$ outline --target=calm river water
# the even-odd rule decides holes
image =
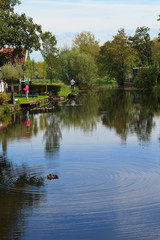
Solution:
[[[156,240],[160,239],[160,99],[157,95],[119,90],[100,90],[102,91],[84,93],[66,103],[62,103],[44,114],[38,110],[34,110],[10,117],[6,117],[6,127],[0,127],[0,239],[39,240],[51,239],[60,240],[106,240],[143,239]],[[59,178],[52,180],[46,179],[49,173],[57,174]]]

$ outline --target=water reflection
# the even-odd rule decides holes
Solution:
[[[74,126],[81,129],[85,132],[92,131],[97,128],[97,123],[101,120],[106,127],[110,129],[114,129],[124,142],[127,140],[127,136],[132,133],[137,135],[139,141],[149,141],[151,132],[155,125],[153,121],[153,117],[156,112],[158,114],[160,98],[156,95],[152,93],[143,93],[134,91],[108,90],[101,89],[99,92],[91,91],[80,95],[74,99],[70,99],[68,103],[64,103],[56,113],[56,111],[37,115],[33,113],[26,112],[26,116],[23,114],[13,115],[11,121],[12,124],[0,129],[0,142],[2,142],[3,150],[5,153],[7,150],[7,141],[12,141],[16,138],[30,138],[37,135],[39,131],[43,131],[45,129],[44,135],[45,149],[48,154],[52,156],[53,152],[57,152],[60,146],[60,142],[62,138],[61,127],[64,126],[69,128]]]
[[[1,234],[0,239],[9,239],[12,237],[21,239],[44,239],[48,238],[63,239],[80,239],[93,240],[99,238],[104,239],[158,239],[160,235],[159,227],[160,207],[159,201],[160,195],[160,172],[158,135],[159,127],[160,100],[158,95],[133,91],[107,90],[101,89],[99,92],[91,91],[77,96],[74,103],[70,100],[59,105],[57,110],[45,112],[32,111],[12,116],[10,125],[0,129],[0,143],[2,143],[2,156],[0,156],[0,193],[4,197],[0,199],[1,219]],[[57,181],[46,181],[47,173],[54,173],[61,177]],[[127,144],[122,145],[121,140]]]
[[[59,117],[54,115],[55,114],[49,114],[47,117],[47,127],[45,131],[43,139],[44,139],[45,143],[45,149],[47,154],[50,158],[53,157],[53,154],[56,154],[59,149],[60,145],[60,141],[62,137],[60,125],[60,119]]]
[[[126,141],[127,137],[130,133],[135,133],[140,141],[148,141],[150,136],[151,131],[154,126],[153,119],[154,114],[158,109],[158,103],[156,97],[152,93],[146,94],[148,95],[137,92],[129,92],[121,91],[117,90],[117,91],[108,92],[108,94],[102,95],[101,102],[105,103],[101,105],[102,119],[103,124],[107,126],[107,128],[111,128],[115,129],[117,134],[122,138],[122,140]]]
[[[41,198],[41,201],[44,195],[40,193],[35,194],[35,186],[38,190],[42,186],[44,186],[44,181],[42,177],[36,176],[32,176],[33,173],[31,171],[27,166],[23,166],[19,167],[14,166],[12,162],[8,160],[6,156],[0,156],[0,215],[0,224],[1,228],[0,235],[0,239],[12,239],[12,237],[15,239],[21,239],[22,236],[24,236],[26,221],[24,216],[24,212],[28,210],[28,215],[32,215],[32,207],[38,204]],[[34,186],[34,195],[32,192]]]
[[[30,120],[29,111],[27,111],[26,118],[26,125],[29,129],[30,125]]]
[[[95,92],[89,91],[91,92],[83,93],[84,94],[78,96],[75,101],[76,101],[74,108],[68,108],[68,104],[69,103],[65,104],[60,113],[61,114],[61,118],[65,127],[77,127],[81,129],[86,132],[91,131],[96,128],[97,120],[98,120],[98,116],[99,100],[98,102],[99,97],[97,93]],[[71,107],[72,105],[70,101]]]

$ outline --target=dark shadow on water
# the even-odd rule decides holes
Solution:
[[[24,238],[26,221],[25,218],[25,212],[28,212],[28,216],[32,214],[32,208],[37,205],[43,200],[45,195],[40,193],[40,187],[44,186],[44,179],[41,177],[33,176],[34,172],[30,172],[29,168],[23,166],[20,168],[18,168],[4,156],[0,156],[0,215],[0,239],[21,239],[22,235]]]

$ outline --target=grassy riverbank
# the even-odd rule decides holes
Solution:
[[[15,104],[9,104],[7,103],[0,105],[0,115],[2,115],[7,112],[11,112],[15,110],[13,110],[14,108],[16,111],[20,109],[19,104],[26,101],[25,95],[24,93],[22,94],[16,94],[15,92],[14,96],[15,100]],[[60,91],[58,92],[58,96],[67,96],[71,91],[71,89],[69,85],[66,85],[62,83],[56,83],[52,84],[53,85],[60,86]],[[42,95],[29,95],[29,101],[34,100],[42,99],[42,100],[48,97],[49,95],[49,91],[48,94]],[[76,91],[78,91],[78,88],[75,88]],[[47,84],[48,85],[50,85],[51,84]],[[45,84],[46,86],[46,82]]]
[[[59,86],[60,88],[61,89],[57,92],[58,96],[66,96],[71,92],[71,88],[70,85],[66,85],[60,81],[55,83],[55,82],[51,84],[49,79],[33,79],[33,85],[45,85],[49,86],[50,85],[55,86]],[[0,105],[0,113],[1,115],[6,112],[10,112],[14,109],[18,109],[19,104],[26,101],[25,95],[24,93],[22,94],[14,94],[15,102],[15,104],[6,104]],[[95,86],[100,87],[111,87],[109,86],[115,87],[117,86],[116,82],[114,79],[110,79],[107,75],[106,77],[102,79],[100,78],[96,79],[95,84]],[[29,101],[34,100],[43,99],[48,97],[49,96],[49,92],[45,92],[45,95],[39,95],[39,94],[31,96],[33,95],[31,93],[29,96]],[[75,87],[76,92],[80,91],[79,90],[78,87]]]

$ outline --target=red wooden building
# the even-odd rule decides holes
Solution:
[[[26,52],[25,48],[22,49],[22,58],[19,57],[17,53],[16,55],[14,52],[15,48],[1,48],[0,51],[0,55],[1,53],[5,55],[3,56],[12,63],[18,62],[18,63],[22,65],[23,68],[25,64]]]

